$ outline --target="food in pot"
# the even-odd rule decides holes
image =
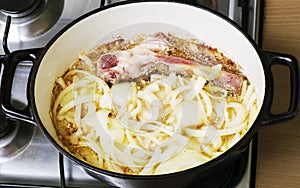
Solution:
[[[218,156],[226,151],[242,138],[251,126],[258,112],[256,91],[244,74],[238,64],[226,57],[216,49],[190,38],[180,38],[173,34],[160,32],[150,35],[141,34],[131,39],[118,38],[110,42],[102,44],[87,52],[79,54],[78,58],[62,76],[57,79],[53,90],[51,115],[58,137],[62,143],[73,155],[90,164],[103,169],[120,173],[139,175],[151,175],[171,173],[191,168],[202,164]]]

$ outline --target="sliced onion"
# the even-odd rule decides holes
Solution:
[[[75,106],[88,102],[96,101],[100,99],[101,97],[101,95],[97,94],[93,94],[89,95],[83,96],[77,98],[76,100],[72,101],[71,101],[64,106],[59,110],[58,114],[62,114],[69,110]]]
[[[228,92],[227,90],[220,87],[212,86],[212,84],[209,84],[205,86],[205,90],[206,90],[208,95],[212,98],[217,99],[222,99],[226,98],[227,94],[228,96]]]
[[[235,112],[234,113],[235,115],[229,118],[229,119],[226,123],[226,127],[232,127],[240,125],[238,124],[243,124],[244,121],[246,117],[246,111],[242,104],[234,102],[229,102],[227,106],[227,110],[230,109]]]
[[[132,86],[130,82],[120,82],[122,83],[115,84],[112,86],[111,91],[112,98],[113,104],[117,107],[116,110],[118,110],[122,107],[127,105],[128,101],[129,97],[130,99],[130,94]]]
[[[200,103],[196,101],[183,101],[182,103],[181,110],[182,112],[180,120],[179,119],[181,128],[190,127],[194,127],[198,125],[203,123],[203,116],[205,116],[204,112],[200,106]]]
[[[220,76],[222,69],[222,65],[220,64],[210,67],[211,66],[202,66],[198,68],[200,69],[194,69],[194,73],[199,76],[203,77],[207,80],[213,80],[218,77]]]
[[[88,119],[95,115],[96,111],[96,108],[94,103],[92,102],[88,102],[86,103],[85,104],[86,109],[87,107],[87,112],[84,117],[82,117],[81,121],[84,122]]]
[[[55,82],[61,86],[63,88],[67,87],[66,86],[66,84],[65,81],[61,78],[63,77],[58,77],[60,78],[57,78]]]
[[[162,174],[171,173],[187,169],[197,166],[204,163],[208,161],[208,159],[207,159],[198,153],[194,153],[193,151],[189,150],[183,150],[177,155],[176,155],[168,160],[163,162],[164,163],[160,163],[155,170],[155,174]]]
[[[78,57],[80,57],[78,58],[82,60],[86,62],[85,63],[91,67],[93,67],[93,61],[83,53],[80,53]]]
[[[223,126],[225,119],[226,107],[226,103],[225,99],[218,99],[220,100],[215,99],[217,100],[212,100],[213,111],[212,112],[210,122],[214,125],[219,129],[221,129]]]
[[[149,174],[154,167],[159,161],[161,156],[161,150],[160,148],[156,148],[155,147],[154,152],[151,158],[147,164],[148,165],[145,165],[143,169],[140,173],[140,175],[144,175]]]
[[[238,133],[244,129],[245,129],[246,125],[246,123],[242,123],[238,125],[237,126],[223,129],[219,130],[210,130],[206,128],[198,130],[194,129],[186,128],[185,131],[187,135],[195,137],[207,137],[216,135],[225,136],[234,134]],[[210,127],[209,125],[208,127]]]

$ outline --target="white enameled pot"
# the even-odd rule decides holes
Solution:
[[[24,111],[16,110],[8,104],[5,94],[1,97],[2,107],[8,117],[34,123],[40,126],[49,139],[63,154],[84,167],[90,174],[115,186],[136,187],[142,186],[147,187],[164,187],[168,185],[179,186],[186,186],[202,173],[201,178],[206,178],[221,170],[241,152],[249,143],[253,135],[260,126],[289,119],[295,116],[298,109],[299,87],[299,78],[297,60],[291,56],[282,54],[262,53],[248,35],[243,32],[235,23],[213,11],[202,7],[173,2],[154,2],[124,2],[101,8],[84,15],[70,24],[54,37],[42,51],[37,53],[34,49],[30,52],[38,57],[27,56],[35,61],[30,75],[29,84],[29,105]],[[50,112],[51,97],[55,79],[63,74],[80,53],[86,51],[99,44],[109,41],[118,36],[130,37],[143,33],[150,34],[156,32],[170,32],[183,37],[190,37],[198,39],[206,44],[216,48],[241,66],[243,72],[254,86],[258,96],[258,104],[260,111],[256,120],[246,135],[233,147],[223,154],[209,162],[189,170],[165,175],[145,176],[124,175],[103,170],[92,166],[76,158],[65,149],[57,137],[49,112]],[[291,72],[291,103],[288,111],[278,115],[271,114],[270,108],[273,92],[273,84],[270,66],[274,64],[282,64],[289,67]],[[9,72],[10,68],[6,68],[4,72]]]

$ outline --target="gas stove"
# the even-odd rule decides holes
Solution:
[[[33,125],[15,121],[7,121],[2,113],[0,114],[0,187],[111,187],[108,185],[90,176],[78,165],[66,158],[56,150],[43,134],[39,127]],[[4,55],[16,50],[36,48],[42,48],[50,41],[52,37],[73,20],[88,12],[103,6],[119,2],[119,0],[107,0],[103,1],[95,0],[36,0],[29,1],[25,11],[20,6],[9,6],[4,3],[0,4],[0,35],[3,48],[0,48],[0,54],[3,58]],[[200,4],[217,11],[237,22],[259,45],[260,41],[260,11],[262,2],[259,0],[191,0],[183,2]],[[207,181],[207,187],[251,187],[255,185],[256,145],[256,135],[248,148],[240,157],[234,165],[225,174],[223,179],[216,185],[214,181]],[[27,105],[26,92],[26,81],[29,75],[32,63],[28,61],[24,61],[19,64],[16,70],[13,82],[11,103],[18,108],[23,108]],[[7,24],[10,24],[9,33],[4,30],[8,28]],[[10,16],[11,20],[6,18]],[[192,186],[197,187],[197,184]]]

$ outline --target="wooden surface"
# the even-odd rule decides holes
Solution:
[[[294,120],[266,127],[259,130],[258,158],[257,165],[256,187],[259,188],[278,187],[276,188],[300,187],[300,115],[298,114]],[[295,56],[300,61],[300,0],[265,0],[265,14],[263,40],[263,49],[271,51],[287,53]],[[287,102],[289,87],[286,81],[288,78],[287,70],[277,66],[274,71],[276,77],[275,81],[276,85],[275,92],[276,93],[275,100],[273,107],[273,112],[279,112],[286,109],[288,102]]]

